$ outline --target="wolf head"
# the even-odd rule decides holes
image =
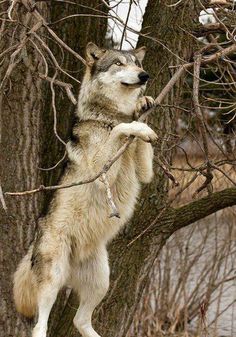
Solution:
[[[131,90],[139,88],[145,85],[148,79],[149,79],[149,75],[143,70],[142,65],[142,61],[145,55],[146,51],[146,47],[142,47],[138,49],[130,51],[108,50],[100,48],[94,44],[90,42],[87,46],[86,51],[86,59],[89,72],[90,70],[91,79],[96,79],[104,86],[110,86],[117,87],[117,89],[127,89]]]
[[[142,68],[142,61],[145,55],[146,49],[145,47],[129,51],[124,51],[101,48],[91,42],[86,46],[86,61],[87,65],[85,74],[80,91],[78,111],[80,117],[87,115],[88,117],[88,110],[94,109],[94,106],[100,107],[104,111],[109,111],[113,110],[113,116],[115,110],[122,114],[131,116],[134,112],[136,104],[141,92],[145,89],[149,76]]]

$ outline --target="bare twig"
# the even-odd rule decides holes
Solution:
[[[152,221],[150,225],[147,227],[139,234],[127,244],[127,247],[131,246],[131,245],[146,233],[153,227],[161,217],[169,206],[169,204],[167,205],[163,208],[162,209],[159,213],[157,217],[154,221]]]
[[[37,193],[43,191],[48,191],[60,189],[73,187],[90,183],[94,182],[97,179],[104,173],[106,173],[117,159],[124,153],[127,147],[131,142],[134,137],[133,137],[126,142],[118,151],[115,156],[106,163],[103,167],[100,172],[98,172],[95,176],[82,181],[72,183],[68,184],[57,185],[51,186],[47,186],[41,185],[37,188],[31,190],[20,192],[5,192],[6,195],[19,196],[32,194]]]
[[[47,78],[48,74],[48,64],[46,59],[43,53],[40,49],[40,47],[39,49],[36,43],[33,43],[35,42],[31,39],[29,39],[29,40],[33,45],[38,52],[42,58],[43,62],[45,66],[45,69],[44,78]]]
[[[201,61],[202,57],[201,54],[197,54],[195,58],[194,67],[194,71],[193,92],[193,99],[195,110],[196,115],[199,121],[199,128],[202,139],[203,146],[204,152],[206,158],[207,168],[206,172],[202,173],[206,178],[203,184],[197,190],[194,194],[193,197],[194,197],[204,189],[208,187],[211,182],[213,178],[213,176],[211,172],[211,168],[210,163],[208,156],[209,154],[207,140],[207,133],[204,121],[204,117],[200,106],[199,99],[199,91],[200,71]]]
[[[100,178],[100,180],[104,183],[106,190],[108,202],[112,210],[112,212],[109,217],[111,218],[114,217],[120,218],[120,215],[116,205],[115,204],[110,187],[109,182],[107,178],[105,173],[103,173]]]
[[[50,34],[62,47],[68,51],[85,65],[86,65],[86,61],[77,53],[72,49],[58,37],[54,31],[50,28],[49,27],[46,21],[36,9],[32,12],[32,13],[38,21],[42,22],[44,27],[47,29]],[[28,9],[29,5],[33,6],[33,1],[32,3],[28,0],[21,0],[22,4]]]
[[[165,174],[172,182],[175,187],[179,186],[179,183],[171,173],[167,167],[157,158],[154,158],[157,160],[155,160],[158,166],[162,169]]]
[[[0,55],[0,57],[2,57],[6,54],[12,51],[18,47],[19,45],[20,44],[16,44],[12,46],[11,46],[3,51]]]
[[[54,169],[61,163],[62,163],[65,158],[66,158],[67,152],[65,151],[62,158],[54,165],[53,166],[48,168],[44,168],[38,167],[39,170],[45,171],[49,171]]]
[[[32,33],[39,42],[45,50],[46,50],[54,64],[56,68],[57,69],[63,73],[67,76],[72,79],[78,83],[80,83],[80,81],[78,80],[63,69],[62,69],[56,59],[51,50],[45,42],[35,33]]]
[[[122,35],[120,43],[120,49],[122,49],[123,41],[126,33],[126,29],[129,19],[132,6],[132,0],[129,0],[129,6],[125,22],[123,29]]]
[[[222,173],[235,187],[236,185],[236,181],[235,181],[223,170],[219,167],[213,164],[211,166],[215,169]]]
[[[63,82],[55,79],[54,82],[53,80],[54,79],[48,76],[43,75],[45,74],[38,73],[39,77],[50,82],[51,83],[53,82],[53,84],[57,85],[65,89],[66,92],[68,97],[75,106],[77,104],[77,100],[76,100],[72,91],[73,86],[69,83]]]
[[[22,50],[26,43],[29,38],[30,34],[35,34],[36,31],[42,27],[42,22],[40,21],[38,21],[22,40],[15,51],[12,54],[10,58],[10,62],[7,70],[2,81],[1,85],[0,86],[0,90],[3,86],[3,85],[7,78],[9,78],[10,75],[17,64],[20,60],[20,58],[16,59],[16,58],[18,55]],[[15,46],[11,47],[14,48],[14,47]]]
[[[5,202],[3,193],[1,185],[0,186],[0,200],[2,204],[2,206],[5,212],[7,212],[7,207]]]
[[[57,129],[57,113],[55,99],[55,98],[54,81],[57,75],[57,72],[55,72],[55,74],[50,83],[50,85],[52,96],[52,105],[54,117],[54,122],[53,126],[54,132],[58,140],[65,146],[66,146],[66,144],[58,134]]]
[[[8,9],[7,13],[10,20],[13,21],[12,16],[12,12],[15,6],[18,1],[19,0],[11,0],[11,3]]]

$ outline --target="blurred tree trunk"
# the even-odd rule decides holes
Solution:
[[[19,61],[8,80],[0,91],[0,138],[1,142],[0,159],[0,183],[3,191],[13,191],[30,189],[41,184],[49,185],[55,183],[61,171],[61,165],[54,170],[45,172],[40,171],[38,167],[49,167],[55,164],[62,156],[65,149],[56,138],[53,129],[53,113],[51,109],[51,94],[49,84],[38,77],[38,72],[44,72],[42,58],[29,42],[19,56]],[[1,276],[0,289],[0,336],[8,337],[13,336],[27,337],[31,335],[32,323],[17,314],[12,299],[12,276],[20,259],[24,256],[34,236],[37,220],[47,206],[50,194],[37,194],[31,196],[14,198],[10,197],[5,198],[8,209],[6,214],[0,204],[0,272]],[[106,20],[98,18],[76,18],[57,24],[52,28],[64,41],[80,54],[83,55],[85,45],[90,39],[100,44],[103,42],[106,30]],[[0,53],[21,41],[24,35],[34,24],[31,13],[27,13],[23,6],[19,5],[13,12],[13,18],[24,24],[16,27],[14,22],[1,21],[0,36]],[[78,6],[67,4],[52,2],[52,5],[42,4],[37,4],[37,8],[46,20],[52,22],[71,13],[92,13],[89,7],[95,5],[104,10],[100,1],[89,0],[77,1]],[[62,90],[56,87],[56,103],[58,111],[58,132],[63,139],[67,139],[74,107]],[[62,52],[54,42],[48,42],[45,29],[40,28],[39,33],[47,42],[62,68],[77,72],[71,74],[75,77],[81,79],[82,71],[82,65],[67,52]],[[1,83],[7,68],[10,54],[1,59],[0,74]],[[62,309],[59,303],[54,309],[53,322],[60,318],[56,311]],[[7,10],[9,3],[1,4],[1,12]],[[64,302],[64,294],[58,299],[58,303]],[[49,69],[49,76],[54,76],[53,69]],[[79,88],[73,82],[75,94]],[[66,82],[70,82],[67,78],[63,78]],[[79,7],[86,4],[87,8]]]

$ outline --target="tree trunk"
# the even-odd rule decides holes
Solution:
[[[43,109],[42,82],[30,68],[26,67],[22,59],[14,69],[10,80],[6,81],[4,86],[0,93],[1,129],[1,148],[0,171],[1,183],[3,191],[26,189],[42,183],[42,172],[36,168],[40,166],[42,151],[42,145],[45,138],[41,130],[42,124],[41,123]],[[43,205],[44,195],[39,195],[26,198],[6,198],[6,202],[8,209],[6,214],[0,206],[1,224],[0,246],[1,252],[1,262],[0,266],[1,270],[1,313],[0,336],[18,336],[25,337],[29,331],[29,324],[17,314],[12,301],[12,275],[20,258],[25,254],[33,237],[37,220]],[[9,47],[9,38],[13,33],[14,26],[2,21],[1,32],[1,52]],[[41,70],[42,64],[36,52],[30,50],[31,65]],[[31,15],[27,13],[23,8],[20,8],[18,14],[20,22],[23,18],[28,25],[32,24]],[[18,42],[25,33],[27,29],[20,27],[17,31],[13,38],[12,45]],[[8,64],[8,55],[4,58],[4,63],[1,65],[0,76],[2,82]],[[39,6],[43,13],[47,11],[45,6]]]
[[[111,337],[125,337],[130,326],[151,269],[156,257],[171,234],[169,227],[173,221],[172,217],[166,216],[163,226],[159,227],[160,221],[156,220],[156,224],[153,229],[151,224],[158,216],[166,202],[168,182],[166,177],[162,171],[156,167],[154,181],[144,188],[137,208],[131,223],[126,227],[124,231],[116,240],[112,242],[109,249],[111,264],[111,285],[109,294],[97,311],[96,322],[99,332],[102,336]],[[143,33],[149,31],[150,35],[162,43],[165,47],[150,39],[141,36],[138,44],[147,46],[147,52],[143,68],[150,73],[151,79],[146,94],[156,97],[171,78],[175,70],[170,70],[169,66],[175,66],[181,63],[176,55],[185,60],[189,60],[194,46],[194,42],[191,36],[183,33],[179,27],[183,26],[183,19],[189,31],[193,24],[193,19],[190,14],[191,10],[191,4],[175,8],[169,8],[164,0],[149,1],[145,12],[143,24]],[[148,123],[155,128],[160,140],[155,150],[155,155],[158,156],[160,152],[171,162],[171,152],[168,150],[171,144],[171,139],[169,135],[175,131],[175,110],[170,108],[159,108],[152,115]],[[180,100],[182,85],[176,85],[163,103],[173,105]],[[150,226],[150,230],[137,239],[135,239]]]
[[[53,113],[51,107],[51,94],[49,84],[38,77],[38,72],[44,72],[43,62],[38,52],[27,42],[26,46],[19,55],[19,61],[11,74],[10,79],[6,80],[0,92],[0,136],[1,140],[0,169],[0,185],[4,191],[11,191],[26,190],[41,184],[49,185],[55,183],[61,171],[61,165],[52,171],[42,172],[38,167],[48,167],[53,165],[61,158],[65,149],[56,138],[53,129]],[[39,194],[25,197],[6,197],[7,214],[0,205],[1,228],[0,233],[1,274],[0,293],[1,302],[0,307],[0,336],[8,337],[13,336],[27,337],[31,335],[32,323],[17,314],[12,299],[12,276],[20,259],[24,256],[34,236],[37,220],[47,207],[50,194]],[[70,22],[57,24],[55,31],[60,37],[80,54],[83,55],[85,45],[90,39],[100,44],[104,40],[106,29],[106,20],[98,18],[77,18],[68,21]],[[13,22],[1,21],[0,40],[0,53],[21,41],[28,30],[26,26],[31,27],[36,23],[31,14],[20,4],[12,14],[13,18],[25,24],[16,26]],[[74,107],[61,90],[56,89],[56,105],[58,109],[58,133],[66,140],[71,122],[71,117]],[[53,2],[52,6],[37,4],[37,9],[46,20],[52,22],[71,13],[91,13],[91,9],[69,5]],[[60,51],[54,41],[49,46],[63,68],[79,71],[74,76],[81,79],[82,65],[73,59],[69,53]],[[2,81],[8,66],[10,53],[5,55],[0,68],[0,77]],[[89,6],[100,5],[100,9],[105,10],[100,1],[77,1],[78,4]],[[53,321],[58,320],[59,315],[54,313],[58,310],[59,304],[54,309]],[[64,295],[57,300],[60,304],[60,312],[62,311]],[[46,30],[41,29],[40,33],[42,37],[46,36]],[[3,11],[7,10],[9,3],[3,5]],[[54,75],[54,70],[50,69],[49,75]],[[60,80],[69,81],[60,76]],[[75,85],[74,93],[78,90]]]
[[[111,337],[124,337],[129,329],[136,308],[139,302],[151,267],[160,250],[171,233],[167,228],[173,222],[173,218],[167,216],[162,228],[155,227],[155,235],[149,232],[146,233],[130,245],[128,245],[154,221],[165,203],[167,196],[167,187],[168,183],[162,171],[155,168],[156,174],[153,183],[148,186],[144,187],[132,222],[126,226],[122,233],[110,244],[109,251],[111,270],[111,279],[110,290],[102,304],[97,309],[94,315],[94,321],[97,330],[102,336]],[[166,1],[149,1],[144,18],[143,27],[152,27],[151,36],[160,41],[168,47],[164,48],[157,42],[144,38],[140,38],[139,45],[146,45],[148,50],[144,64],[144,69],[150,73],[152,79],[147,93],[155,98],[173,75],[168,66],[180,64],[176,55],[188,60],[192,52],[193,42],[192,38],[177,28],[182,24],[184,17],[186,25],[190,30],[193,22],[189,14],[189,6],[172,9],[166,6]],[[158,111],[149,122],[156,130],[160,139],[168,139],[169,135],[175,128],[175,110],[166,108]],[[74,328],[70,329],[75,312],[76,294],[71,294],[67,306],[61,316],[60,324],[54,331],[53,337],[63,337],[67,331],[67,336],[77,336]],[[180,99],[181,93],[180,89],[174,89],[167,98],[166,103],[172,104]],[[167,151],[170,145],[166,140],[160,142],[156,150],[156,154],[161,151],[171,158],[171,154]]]

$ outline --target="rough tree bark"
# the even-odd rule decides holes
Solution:
[[[56,163],[63,155],[64,149],[53,134],[53,114],[50,108],[51,104],[51,96],[49,84],[39,78],[37,73],[43,71],[43,64],[39,55],[29,43],[20,55],[21,59],[13,71],[11,77],[0,91],[0,136],[1,140],[0,163],[0,183],[3,191],[28,189],[39,184],[55,184],[61,171],[61,166],[52,171],[42,172],[37,167],[49,167]],[[6,215],[0,204],[0,272],[1,276],[0,289],[0,336],[9,337],[13,336],[28,337],[33,324],[17,314],[12,301],[12,275],[19,261],[25,254],[34,236],[37,220],[47,207],[50,194],[41,194],[24,198],[5,198],[8,210]],[[70,20],[53,28],[62,39],[82,56],[86,44],[90,39],[100,44],[104,40],[106,29],[106,20],[86,17]],[[0,52],[19,42],[27,30],[26,26],[32,26],[31,14],[26,12],[23,6],[17,6],[17,12],[13,11],[13,16],[26,25],[15,28],[14,22],[1,21],[0,36]],[[107,10],[99,1],[89,0],[77,1],[76,11],[74,5],[53,2],[51,6],[44,4],[36,4],[39,11],[48,21],[52,22],[72,12],[83,13],[91,13],[90,9],[81,7],[78,5],[95,6],[103,10]],[[74,107],[64,94],[56,88],[56,102],[58,110],[58,132],[66,141],[71,122],[71,117]],[[75,77],[81,79],[82,71],[82,64],[78,62],[67,53],[62,54],[55,43],[51,42],[50,47],[61,65],[66,69],[77,71]],[[7,67],[9,53],[3,60],[0,67],[0,80],[2,80]],[[55,314],[59,306],[61,312],[64,295],[62,294],[54,311],[53,320],[55,323],[59,315]],[[1,7],[1,12],[7,10],[10,3],[6,2]],[[23,53],[27,56],[27,65],[24,61]],[[53,77],[54,73],[51,68],[49,75]],[[45,35],[46,31],[41,29],[40,34]],[[73,82],[75,88],[74,93],[78,90]]]

